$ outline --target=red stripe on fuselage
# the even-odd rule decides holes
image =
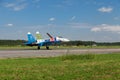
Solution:
[[[54,38],[50,38],[51,43],[52,42],[56,40]]]

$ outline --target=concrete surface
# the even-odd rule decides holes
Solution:
[[[120,52],[120,49],[65,49],[61,50],[0,50],[0,58],[11,58],[26,57],[51,57],[63,55],[70,54],[103,54],[116,52]]]

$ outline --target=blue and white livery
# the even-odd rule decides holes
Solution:
[[[47,35],[51,38],[49,39],[42,39],[41,34],[40,36],[39,32],[36,32],[36,39],[29,31],[27,35],[28,39],[28,40],[25,44],[28,46],[38,46],[38,48],[39,50],[41,46],[46,46],[46,49],[49,49],[49,46],[55,43],[55,44],[58,43],[62,42],[66,42],[71,41],[69,39],[61,37],[52,37],[48,32]]]

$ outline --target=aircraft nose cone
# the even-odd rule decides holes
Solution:
[[[68,39],[64,39],[65,42],[69,42],[71,40]]]
[[[61,41],[65,42],[69,42],[70,40],[66,38],[62,38]]]

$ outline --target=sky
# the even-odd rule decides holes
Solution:
[[[23,40],[27,40],[27,33],[30,32],[34,35],[35,35],[36,31],[39,31],[43,38],[49,38],[46,34],[47,32],[54,36],[62,36],[67,38],[71,40],[79,40],[88,41],[107,42],[120,42],[120,0],[0,0],[0,39],[9,39],[16,40],[18,39]]]

